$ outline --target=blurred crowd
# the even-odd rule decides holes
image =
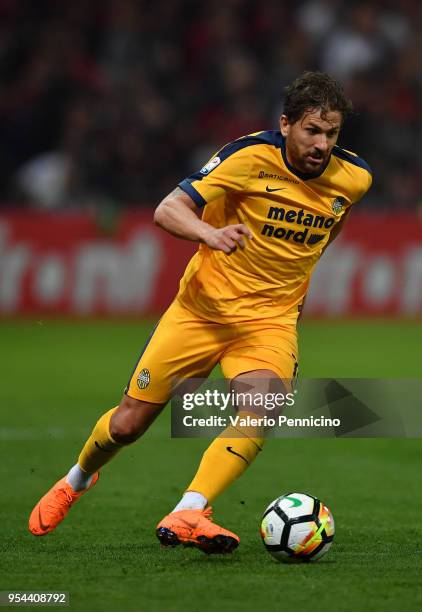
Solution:
[[[356,113],[344,126],[340,144],[364,157],[374,170],[374,186],[365,202],[367,208],[413,209],[422,206],[422,3],[418,0],[367,0],[363,3],[344,0],[209,0],[202,2],[191,0],[36,0],[0,0],[0,161],[1,207],[14,202],[48,208],[137,205],[153,206],[184,177],[199,169],[221,145],[246,133],[275,128],[282,108],[283,87],[306,69],[321,69],[339,77],[354,102]]]

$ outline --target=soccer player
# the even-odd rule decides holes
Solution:
[[[246,381],[290,381],[296,375],[298,358],[296,325],[308,287],[312,270],[326,247],[338,234],[353,204],[365,194],[371,183],[371,170],[359,156],[336,145],[342,124],[352,108],[339,83],[325,73],[306,72],[285,89],[284,109],[278,130],[260,132],[242,137],[224,147],[197,173],[184,180],[157,207],[154,218],[157,225],[179,238],[200,243],[183,276],[178,294],[151,334],[133,371],[119,406],[101,416],[81,452],[77,462],[37,503],[29,518],[29,529],[37,537],[49,533],[64,519],[73,503],[97,483],[100,469],[124,447],[142,436],[169,400],[173,378],[206,377],[218,362],[234,391]],[[208,553],[230,552],[238,546],[239,536],[212,522],[210,503],[247,469],[261,450],[264,439],[250,431],[229,427],[206,449],[195,475],[178,504],[157,526],[157,536],[163,545],[191,544]]]

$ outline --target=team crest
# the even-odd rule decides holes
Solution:
[[[344,203],[346,199],[338,195],[333,202],[332,207],[333,212],[337,215],[343,210]]]
[[[138,376],[137,380],[137,384],[140,389],[144,389],[149,385],[150,381],[150,373],[148,369],[144,368],[145,369],[142,369]]]
[[[216,167],[221,163],[221,161],[220,157],[216,156],[210,160],[200,171],[200,173],[206,175],[208,174]]]

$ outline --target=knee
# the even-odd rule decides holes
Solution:
[[[131,443],[135,441],[142,433],[137,426],[136,423],[132,423],[127,421],[122,421],[121,419],[117,419],[113,422],[110,422],[110,434],[114,441],[120,444],[126,445]]]
[[[143,432],[142,424],[139,422],[137,406],[138,401],[127,397],[120,403],[119,407],[111,417],[109,429],[111,437],[118,443],[123,444],[129,444],[135,441]]]

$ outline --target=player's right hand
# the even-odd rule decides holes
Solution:
[[[251,240],[253,237],[252,233],[246,225],[242,224],[237,224],[235,225],[231,225],[221,228],[211,229],[204,237],[204,243],[212,249],[215,250],[220,250],[229,255],[234,252],[235,252],[238,246],[243,250],[245,247],[244,235]]]

